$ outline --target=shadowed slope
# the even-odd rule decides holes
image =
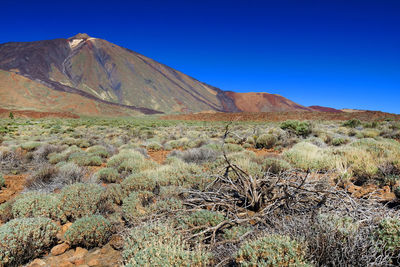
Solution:
[[[7,109],[32,111],[39,112],[67,112],[91,116],[128,116],[140,114],[139,112],[126,108],[114,105],[107,104],[90,99],[77,94],[57,91],[35,81],[14,73],[0,70],[0,106]]]

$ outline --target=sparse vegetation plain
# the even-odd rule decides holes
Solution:
[[[164,120],[154,116],[133,118],[29,119],[13,118],[0,120],[0,266],[14,266],[31,263],[37,258],[47,263],[57,258],[74,262],[79,251],[85,251],[82,262],[92,260],[98,248],[112,254],[117,265],[139,266],[394,266],[399,264],[400,241],[399,193],[400,183],[400,122],[396,119],[368,120],[349,118],[345,120],[229,121]],[[58,252],[61,245],[65,246],[65,251]]]

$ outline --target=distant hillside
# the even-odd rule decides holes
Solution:
[[[311,106],[307,107],[314,111],[324,112],[339,113],[344,111],[328,107],[316,106]]]

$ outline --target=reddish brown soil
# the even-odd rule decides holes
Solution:
[[[238,113],[219,113],[209,114],[199,113],[195,114],[173,115],[163,116],[160,118],[167,120],[181,120],[204,121],[266,121],[273,122],[289,120],[337,120],[341,121],[355,118],[364,121],[369,121],[382,120],[389,118],[396,120],[400,120],[400,115],[393,114],[376,111],[369,111],[353,113],[348,113],[344,112],[340,113],[322,112],[301,112],[293,111],[291,112],[266,112],[252,113],[248,112]]]
[[[68,112],[42,112],[30,110],[12,110],[0,108],[0,118],[6,118],[9,116],[10,112],[12,112],[15,118],[79,118],[79,116],[75,114]]]
[[[274,155],[278,155],[282,152],[277,151],[273,149],[259,149],[253,148],[249,148],[246,150],[253,151],[256,155],[257,156]]]
[[[152,160],[156,161],[157,163],[162,164],[164,163],[168,155],[171,151],[160,150],[158,151],[148,151],[148,154]]]
[[[22,174],[24,175],[6,175],[4,176],[6,183],[6,188],[2,188],[0,191],[0,204],[5,202],[13,198],[17,195],[24,189],[24,185],[27,177],[28,175],[26,174]]]

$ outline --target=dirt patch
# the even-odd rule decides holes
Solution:
[[[107,163],[103,163],[99,166],[88,166],[87,168],[88,170],[88,174],[92,174],[97,172],[102,169],[107,167]]]
[[[384,186],[381,188],[378,186],[374,184],[370,184],[362,186],[357,186],[350,182],[348,182],[345,186],[346,189],[353,197],[358,198],[374,198],[380,201],[392,201],[396,199],[396,197],[394,193],[390,190],[389,186]]]
[[[161,150],[157,151],[148,151],[148,154],[152,160],[160,164],[163,164],[165,161],[168,155],[171,151]]]
[[[267,156],[265,155],[269,156],[267,155],[276,156],[278,155],[282,152],[278,151],[277,151],[273,149],[261,149],[251,148],[246,149],[253,152],[259,157],[262,156]]]
[[[21,175],[5,175],[4,178],[6,182],[6,188],[2,188],[0,191],[0,204],[5,202],[13,198],[21,192],[24,188],[25,182],[28,175],[27,174],[23,174]]]
[[[180,120],[203,121],[255,121],[276,122],[288,120],[334,120],[343,121],[355,118],[364,121],[381,121],[388,118],[395,120],[400,120],[400,115],[393,114],[376,111],[368,111],[353,113],[349,113],[343,112],[339,113],[325,112],[292,111],[288,112],[260,112],[226,113],[204,114],[203,113],[178,115],[173,115],[163,116],[160,118],[167,120]]]

